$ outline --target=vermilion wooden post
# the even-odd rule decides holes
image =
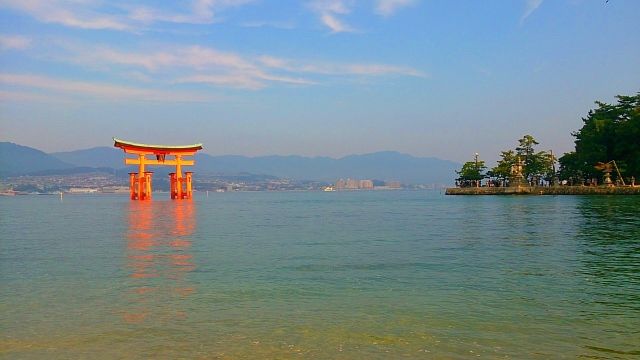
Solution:
[[[146,191],[145,196],[145,200],[151,200],[152,196],[152,176],[153,172],[145,172],[145,185]]]
[[[145,200],[145,189],[143,185],[145,180],[144,176],[145,162],[146,158],[144,154],[139,154],[138,164],[139,166],[139,170],[137,178],[138,182],[137,183],[137,188],[138,200]]]
[[[170,178],[170,183],[171,199],[176,199],[177,197],[177,182],[176,175],[175,173],[171,173],[169,174]]]
[[[179,199],[183,199],[184,188],[183,187],[184,178],[182,176],[182,168],[181,170],[182,162],[182,156],[180,155],[176,155],[175,158],[176,165],[177,187],[177,198]]]
[[[129,173],[130,179],[130,196],[131,200],[136,200],[136,177],[136,173]]]
[[[186,198],[188,199],[192,199],[192,192],[193,194],[192,187],[192,176],[193,172],[185,172],[186,182]]]

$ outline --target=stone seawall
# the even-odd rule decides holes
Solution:
[[[640,186],[633,187],[629,186],[621,187],[591,186],[574,186],[538,187],[523,186],[521,187],[479,187],[457,188],[448,188],[445,195],[640,195]]]

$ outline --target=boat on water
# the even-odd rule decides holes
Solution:
[[[333,187],[327,187],[323,190],[326,191],[335,191]]]

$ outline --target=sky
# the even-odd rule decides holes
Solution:
[[[523,135],[530,134],[540,143],[536,150],[553,150],[555,155],[574,150],[572,132],[580,128],[595,100],[614,103],[616,94],[635,95],[640,89],[640,1],[634,0],[445,0],[313,0],[309,1],[223,0],[147,1],[125,0],[0,0],[0,139],[50,152],[66,151],[113,145],[112,137],[142,143],[174,145],[203,143],[203,152],[213,155],[289,155],[341,157],[387,150],[460,162],[473,160],[475,152],[492,167],[502,150],[514,149]]]

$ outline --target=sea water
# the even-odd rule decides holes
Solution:
[[[0,198],[0,357],[8,359],[126,358],[269,359],[430,359],[506,358],[529,359],[565,358],[636,359],[640,353],[640,197],[608,196],[446,196],[433,191],[404,191],[266,192],[197,194],[192,201],[171,201],[166,194],[154,194],[153,201],[130,201],[126,195],[21,196]]]

